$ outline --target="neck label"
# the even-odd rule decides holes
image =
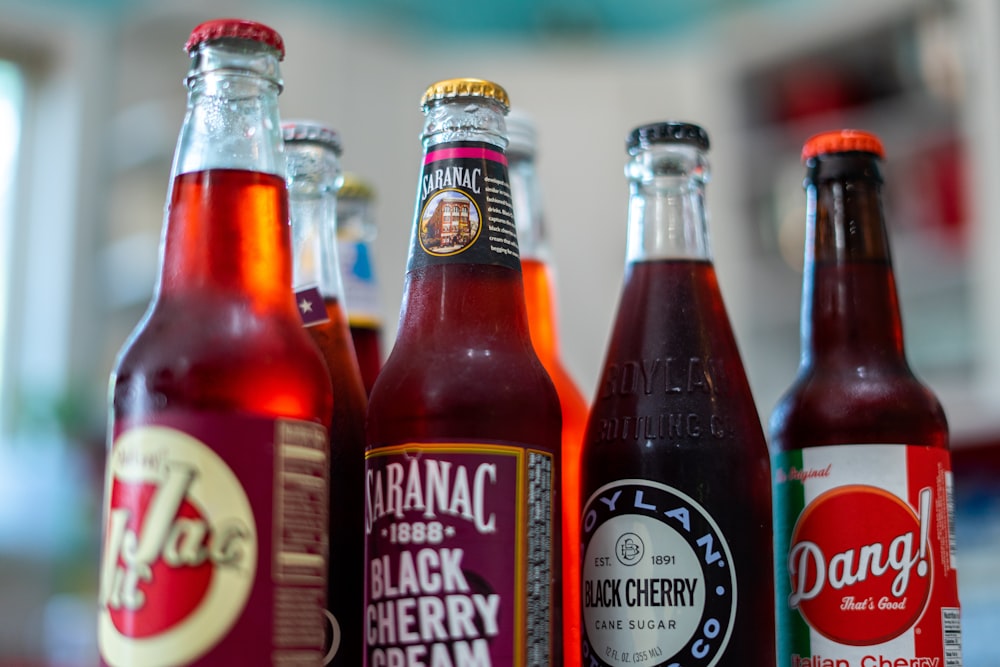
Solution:
[[[455,142],[435,146],[426,153],[420,180],[409,265],[408,270],[430,265],[451,263],[500,265],[516,269],[520,266],[518,244],[505,154],[491,144],[476,142]]]

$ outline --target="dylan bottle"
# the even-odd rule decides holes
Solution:
[[[505,118],[509,103],[506,92],[498,84],[478,79],[451,79],[431,85],[424,95],[423,160],[418,186],[403,300],[395,342],[372,390],[367,422],[366,485],[366,664],[370,667],[404,664],[430,664],[531,666],[559,664],[557,651],[561,650],[559,560],[559,461],[561,418],[558,396],[530,341],[507,168]]]
[[[293,285],[302,323],[321,351],[332,379],[333,397],[333,416],[330,428],[329,576],[327,586],[327,649],[324,664],[354,666],[361,664],[363,584],[360,574],[363,570],[363,488],[365,439],[364,426],[367,398],[355,354],[342,299],[343,291],[337,245],[337,195],[342,176],[339,160],[340,138],[333,129],[314,121],[295,120],[282,124],[287,166],[287,181],[292,235]]]
[[[579,526],[580,502],[579,495],[580,453],[588,412],[586,400],[562,361],[558,336],[555,274],[542,207],[541,190],[535,162],[536,146],[536,131],[534,122],[526,112],[513,108],[507,117],[509,170],[530,331],[535,350],[553,381],[559,396],[562,413],[562,571],[564,583],[563,592],[564,667],[579,666],[580,627],[579,586],[566,585],[579,579]]]
[[[110,414],[99,603],[99,642],[102,664],[114,667],[153,665],[318,664],[321,659],[327,563],[327,525],[331,380],[321,356],[302,325],[294,302],[284,158],[278,113],[279,63],[284,51],[280,35],[260,23],[227,19],[199,24],[189,38],[188,108],[176,149],[162,241],[159,276],[150,308],[119,354],[110,382]]]
[[[818,667],[828,665],[962,665],[948,426],[937,397],[913,375],[905,355],[900,311],[881,196],[883,147],[877,136],[858,130],[836,130],[811,137],[803,147],[807,206],[800,363],[797,377],[773,411],[770,422],[775,497],[776,575],[780,667]]]
[[[689,123],[665,122],[640,126],[627,137],[629,196],[626,268],[618,309],[587,427],[582,456],[582,654],[584,666],[639,667],[682,665],[689,667],[772,667],[775,659],[771,496],[768,453],[759,417],[723,301],[710,250],[705,201],[709,139],[703,128]]]

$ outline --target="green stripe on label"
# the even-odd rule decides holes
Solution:
[[[774,521],[775,565],[778,663],[779,667],[791,667],[791,656],[811,657],[810,630],[798,611],[790,608],[788,604],[791,588],[787,565],[787,560],[792,534],[797,520],[805,506],[805,493],[803,481],[791,478],[790,470],[803,470],[802,450],[777,454],[773,459],[774,489]]]

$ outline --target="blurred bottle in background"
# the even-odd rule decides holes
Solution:
[[[580,506],[580,455],[588,410],[586,399],[564,365],[560,353],[555,271],[544,219],[544,210],[535,160],[537,147],[535,122],[527,113],[513,107],[507,117],[508,146],[507,150],[511,192],[517,229],[528,321],[532,343],[539,358],[551,377],[558,393],[562,412],[562,570],[564,586],[563,604],[564,666],[569,667],[580,665],[580,599],[579,588],[580,532],[579,528]]]
[[[705,193],[709,176],[707,132],[695,124],[666,121],[638,127],[627,137],[629,196],[625,275],[619,305],[586,431],[582,456],[583,644],[585,665],[717,665],[721,667],[773,667],[775,658],[770,462],[761,422],[722,297],[710,248]]]
[[[776,587],[780,667],[793,667],[820,655],[831,664],[864,664],[866,656],[879,655],[884,663],[962,665],[949,436],[945,414],[936,396],[913,375],[906,358],[900,310],[882,201],[882,144],[877,136],[854,129],[817,134],[804,144],[802,156],[806,169],[807,220],[801,320],[800,368],[794,382],[775,407],[770,421],[775,497]]]
[[[338,247],[344,283],[344,297],[350,329],[365,388],[369,395],[382,363],[382,337],[383,313],[378,293],[378,283],[374,263],[373,247],[377,234],[374,212],[374,191],[370,183],[353,173],[346,172],[338,194],[337,213]]]
[[[151,306],[120,352],[111,379],[111,401],[100,590],[99,639],[102,664],[123,667],[146,664],[209,665],[315,663],[321,658],[323,609],[326,595],[329,434],[332,407],[330,376],[313,341],[304,333],[292,290],[292,259],[278,101],[283,40],[272,28],[250,21],[221,19],[196,26],[186,45],[191,58],[187,112],[177,142],[161,247],[161,264]]]
[[[325,665],[357,665],[362,663],[364,538],[363,526],[364,426],[367,399],[342,303],[343,289],[338,255],[336,210],[338,190],[342,177],[339,159],[341,145],[337,132],[326,126],[312,121],[290,121],[282,126],[285,147],[294,268],[293,284],[302,322],[322,353],[331,377],[333,392],[333,416],[330,428],[329,576],[327,585],[328,631]]]

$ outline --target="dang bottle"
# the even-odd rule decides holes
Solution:
[[[451,79],[431,85],[424,95],[423,159],[418,187],[403,301],[395,343],[372,389],[367,422],[366,485],[366,663],[371,667],[407,664],[556,665],[561,644],[559,609],[559,461],[561,420],[558,396],[530,341],[508,175],[504,118],[508,108],[507,93],[497,84],[477,79]]]
[[[724,305],[710,251],[705,202],[709,138],[702,128],[688,123],[665,122],[640,126],[629,135],[626,173],[630,186],[625,277],[615,322],[590,414],[582,454],[582,655],[584,666],[641,667],[683,665],[687,667],[772,667],[775,658],[770,467],[763,431]]]
[[[914,376],[905,357],[902,326],[881,195],[883,147],[877,136],[857,130],[838,130],[811,137],[803,147],[807,209],[800,362],[797,378],[772,412],[770,427],[774,470],[779,662],[780,667],[818,667],[822,665],[961,665],[961,635],[952,504],[952,481],[946,417],[936,396]]]
[[[321,659],[327,556],[326,522],[331,408],[331,380],[318,350],[303,329],[294,301],[285,171],[278,112],[279,62],[284,52],[280,35],[260,23],[228,19],[207,22],[194,29],[186,46],[191,56],[187,113],[177,143],[163,234],[159,277],[149,309],[120,352],[110,381],[110,416],[99,605],[99,642],[102,664],[120,667],[155,664],[202,665],[316,663]]]

